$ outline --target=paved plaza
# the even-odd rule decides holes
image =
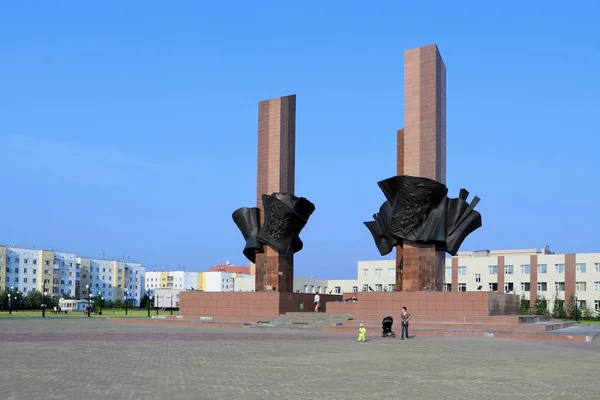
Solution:
[[[596,380],[600,373],[600,343],[540,343],[499,339],[445,338],[414,338],[408,341],[378,337],[377,332],[368,332],[369,342],[357,344],[355,335],[348,334],[257,329],[233,329],[164,325],[142,325],[127,323],[113,323],[100,319],[41,318],[37,319],[0,319],[1,398],[5,400],[100,399],[303,399],[459,399],[518,398],[537,399],[567,398],[572,399],[597,399],[599,391]]]

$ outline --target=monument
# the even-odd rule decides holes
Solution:
[[[455,255],[466,236],[481,226],[481,215],[473,209],[479,201],[476,196],[471,204],[467,203],[468,192],[462,188],[458,198],[447,199],[446,177],[446,69],[436,44],[405,51],[405,77],[404,100],[405,127],[397,132],[397,175],[378,183],[386,198],[374,220],[365,224],[373,236],[381,255],[386,255],[396,247],[396,291],[441,291],[444,283],[445,252]]]
[[[298,236],[316,207],[305,198],[294,196],[295,172],[295,140],[296,96],[291,95],[259,102],[258,140],[257,195],[257,207],[249,208],[241,208],[233,212],[232,218],[240,230],[246,242],[243,252],[250,262],[255,263],[255,291],[273,290],[285,293],[293,293],[294,254],[302,249],[303,243]]]
[[[289,312],[313,312],[313,293],[293,293],[294,255],[304,247],[299,235],[316,207],[306,198],[295,196],[295,175],[296,95],[291,95],[259,102],[258,111],[258,142],[256,207],[244,207],[234,211],[232,217],[243,236],[245,243],[243,254],[251,262],[255,264],[255,292],[183,292],[180,296],[180,314],[190,319],[235,318],[236,321],[255,320],[261,318],[270,317]],[[324,311],[327,301],[338,301],[342,299],[341,295],[320,294]]]

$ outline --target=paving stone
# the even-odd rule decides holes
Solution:
[[[598,399],[596,378],[600,373],[600,342],[580,344],[558,343],[541,343],[513,340],[430,337],[407,340],[379,337],[378,332],[369,331],[367,343],[357,343],[355,334],[294,331],[281,329],[263,330],[166,325],[116,324],[99,319],[0,320],[0,356],[3,366],[0,376],[0,398],[12,400],[39,399],[201,399],[319,399],[338,400],[386,398],[441,399],[559,399]]]

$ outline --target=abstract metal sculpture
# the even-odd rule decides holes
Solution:
[[[473,209],[480,200],[476,195],[471,203],[467,203],[469,192],[461,188],[459,198],[448,199],[447,194],[448,190],[445,185],[434,180],[426,178],[404,175],[400,175],[378,182],[379,186],[387,199],[380,208],[379,213],[374,215],[374,221],[365,222],[375,241],[377,247],[381,255],[385,255],[391,252],[396,245],[401,245],[404,240],[417,243],[435,245],[437,251],[444,251],[455,256],[460,246],[469,234],[482,226],[481,214]]]
[[[264,244],[269,246],[280,254],[295,253],[303,249],[303,243],[298,236],[315,209],[315,205],[305,198],[300,198],[288,193],[274,193],[270,195],[263,194],[262,199],[264,210],[264,225],[260,225],[260,209],[255,207],[251,208],[241,208],[233,212],[232,217],[247,243],[242,253],[254,264],[256,260],[256,253],[264,253]]]

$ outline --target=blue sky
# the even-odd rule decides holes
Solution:
[[[318,207],[301,235],[306,247],[296,256],[296,275],[346,278],[355,277],[357,260],[381,258],[363,222],[369,220],[384,199],[375,182],[395,174],[395,131],[403,126],[403,50],[437,42],[447,67],[447,184],[454,197],[462,186],[483,199],[478,206],[485,225],[468,238],[461,249],[544,247],[570,252],[600,252],[598,198],[599,98],[600,6],[594,1],[507,2],[388,1],[367,8],[364,1],[310,1],[294,2],[105,1],[65,2],[20,1],[0,4],[0,130],[2,183],[0,243],[70,250],[87,256],[130,257],[152,267],[203,270],[218,262],[248,263],[242,255],[243,240],[230,216],[236,208],[254,205],[256,185],[257,101],[297,93],[296,194],[310,199]]]

